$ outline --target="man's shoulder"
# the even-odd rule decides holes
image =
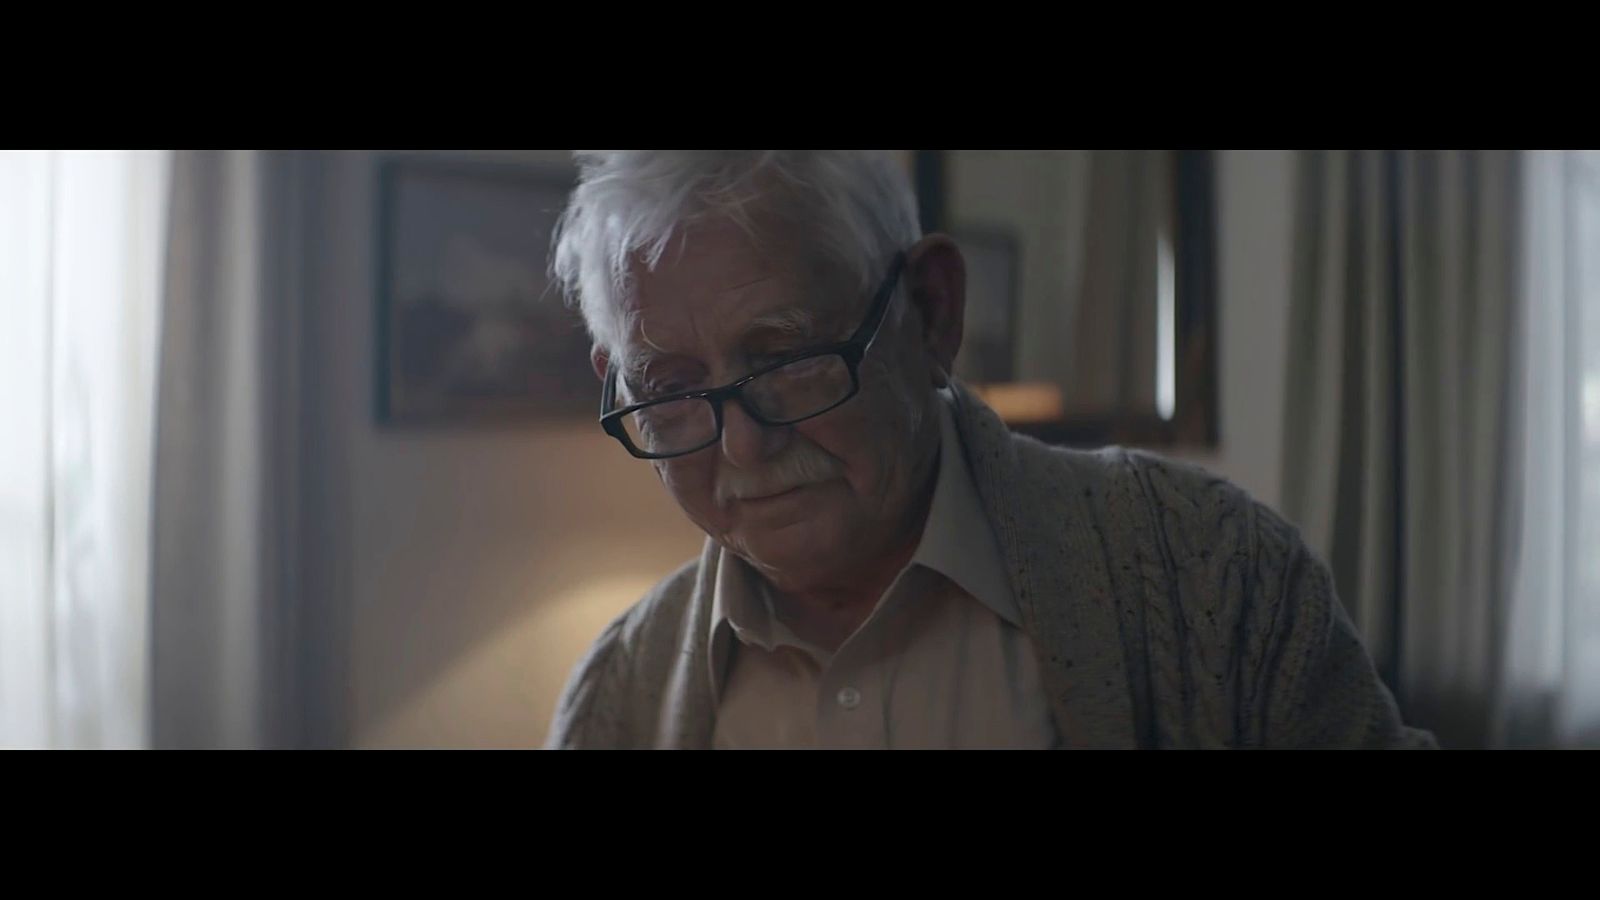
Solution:
[[[1204,538],[1212,544],[1230,535],[1245,540],[1241,526],[1255,526],[1262,515],[1277,521],[1278,517],[1252,497],[1245,489],[1197,464],[1148,451],[1112,446],[1089,450],[1048,445],[1026,436],[1017,436],[1018,461],[1025,491],[1068,490],[1076,492],[1103,526],[1130,528],[1155,528],[1179,538]]]
[[[955,384],[958,427],[980,486],[991,501],[990,516],[1005,518],[1017,516],[1043,526],[1043,520],[1062,514],[1076,520],[1090,519],[1101,532],[1144,533],[1172,528],[1181,535],[1226,540],[1230,535],[1245,538],[1248,532],[1227,527],[1245,519],[1251,526],[1262,508],[1240,487],[1195,464],[1144,451],[1115,446],[1086,450],[1053,445],[1014,431],[964,385]]]
[[[1012,496],[1038,505],[1035,517],[1057,516],[1064,546],[1099,558],[1089,559],[1069,554],[1073,572],[1094,571],[1107,566],[1143,572],[1145,577],[1181,578],[1194,587],[1209,585],[1212,589],[1174,592],[1184,600],[1196,599],[1206,603],[1236,599],[1243,581],[1268,590],[1313,557],[1296,526],[1240,486],[1198,464],[1146,451],[1114,446],[1089,451],[1056,447],[1019,437],[1017,478],[1023,483]],[[1141,596],[1144,591],[1122,592],[1127,597]]]
[[[661,697],[676,659],[684,650],[686,633],[696,627],[696,603],[705,574],[704,554],[666,576],[602,630],[573,669],[559,699],[546,747],[627,747],[647,745],[662,709]]]
[[[683,620],[688,616],[705,573],[705,555],[686,561],[651,587],[644,595],[617,617],[602,633],[596,644],[611,643],[631,654],[654,645],[665,637],[675,637]]]

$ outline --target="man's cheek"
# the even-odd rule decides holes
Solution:
[[[709,513],[713,504],[712,480],[709,471],[701,467],[663,465],[656,469],[664,485],[679,503],[699,513]]]

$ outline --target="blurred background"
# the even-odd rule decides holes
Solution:
[[[0,151],[0,605],[0,748],[538,747],[568,672],[601,628],[698,550],[703,540],[645,466],[602,433],[583,329],[545,279],[549,234],[574,178],[569,151],[32,151]],[[1294,522],[1323,559],[1405,717],[1455,748],[1600,747],[1600,154],[1593,151],[902,150],[926,227],[954,234],[969,259],[968,333],[957,371],[1018,429],[1061,445],[1127,444],[1195,462],[1238,484]]]

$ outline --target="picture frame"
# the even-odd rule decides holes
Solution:
[[[965,264],[967,279],[962,347],[955,361],[955,375],[971,385],[1009,382],[1015,377],[1020,269],[1019,242],[1014,232],[996,228],[956,228],[947,232],[960,248]]]
[[[503,424],[597,416],[599,387],[589,361],[590,341],[579,313],[566,307],[548,272],[551,239],[576,179],[572,169],[560,166],[394,155],[379,161],[378,199],[376,416],[380,424],[393,426]]]

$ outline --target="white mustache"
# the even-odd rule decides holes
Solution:
[[[717,504],[725,504],[731,501],[770,496],[800,487],[836,478],[842,474],[842,466],[837,460],[810,444],[792,442],[779,457],[771,461],[760,471],[747,471],[728,465],[719,466],[715,495]]]

